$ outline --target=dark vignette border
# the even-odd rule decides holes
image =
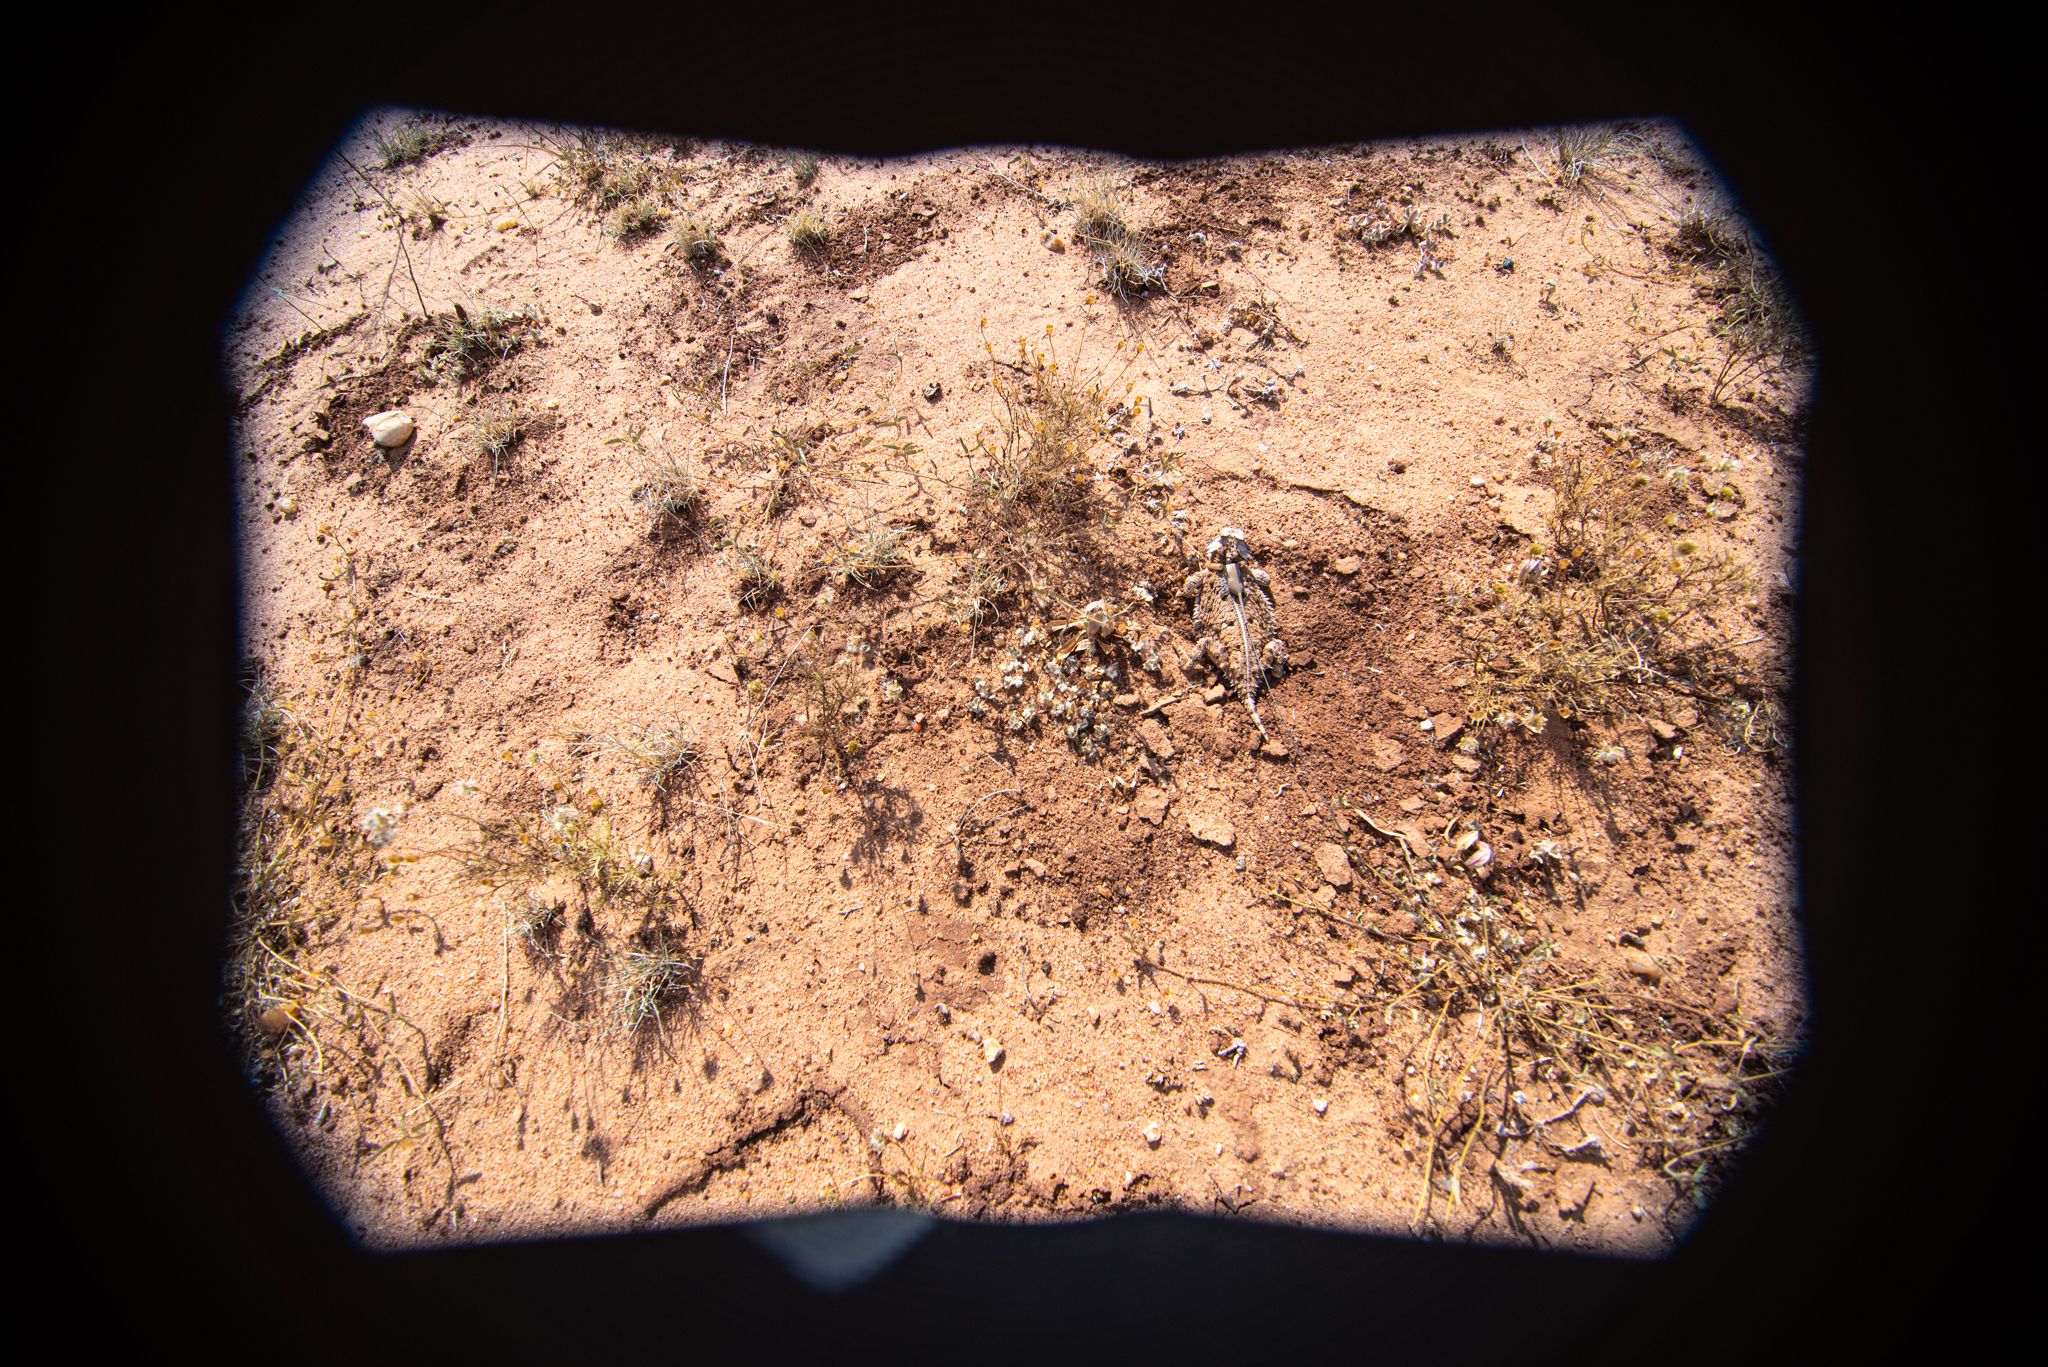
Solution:
[[[1456,6],[1330,20],[1306,7],[1211,17],[1196,9],[851,10],[834,19],[733,9],[299,10],[204,18],[158,10],[120,25],[80,6],[33,49],[50,86],[14,85],[16,209],[7,226],[13,393],[17,584],[30,611],[12,656],[36,703],[16,720],[39,744],[17,804],[13,959],[31,994],[16,1002],[5,1133],[18,1148],[16,1243],[41,1269],[20,1300],[69,1337],[149,1358],[356,1360],[390,1351],[510,1362],[732,1353],[1054,1358],[1132,1352],[1246,1362],[1328,1354],[1526,1362],[1633,1351],[1661,1360],[1950,1357],[2025,1302],[1991,1250],[2003,1197],[2027,1209],[2017,1132],[2040,1071],[2019,1014],[2037,937],[2024,888],[2025,810],[1994,795],[2023,768],[2039,723],[2012,657],[2038,610],[2006,563],[2025,543],[2009,525],[2032,490],[2019,468],[2033,270],[2005,187],[2031,180],[2005,56],[1953,11],[1925,30],[1774,20],[1748,9],[1611,12]],[[1803,911],[1812,957],[1815,1041],[1778,1119],[1687,1248],[1655,1266],[1331,1235],[1166,1215],[1051,1230],[942,1226],[873,1284],[838,1298],[806,1293],[737,1233],[714,1230],[377,1258],[357,1252],[328,1218],[238,1076],[213,1014],[231,827],[235,587],[227,419],[217,332],[300,182],[362,108],[381,102],[638,126],[875,154],[978,141],[1082,144],[1162,157],[1659,113],[1686,121],[1760,224],[1813,324],[1823,365],[1809,433],[1796,713]]]

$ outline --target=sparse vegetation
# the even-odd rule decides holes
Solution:
[[[1708,389],[1707,403],[1717,403],[1726,386],[1796,365],[1806,355],[1805,329],[1777,274],[1754,249],[1740,268],[1739,282],[1723,301],[1712,330],[1728,350]]]
[[[980,504],[1002,524],[1012,524],[1020,514],[1072,512],[1085,500],[1090,485],[1089,452],[1101,433],[1105,395],[1099,382],[1082,376],[1070,366],[1063,375],[1059,360],[1019,338],[1016,362],[999,361],[984,332],[983,345],[991,363],[992,384],[998,404],[992,431],[978,435],[974,445],[961,444],[972,468],[972,492]]]
[[[814,435],[810,433],[786,433],[773,430],[770,443],[752,448],[743,455],[743,463],[751,468],[765,468],[769,477],[761,488],[762,500],[760,515],[763,519],[772,519],[808,497],[816,485],[817,469],[814,457]]]
[[[434,316],[421,370],[422,377],[431,382],[472,378],[522,348],[542,319],[530,305],[514,312],[486,304],[469,309],[457,302],[450,311]]]
[[[863,750],[860,727],[864,706],[859,677],[850,665],[844,663],[827,667],[805,665],[799,677],[803,710],[798,723],[798,733],[813,743],[821,760],[830,760],[844,777]]]
[[[720,250],[717,234],[705,219],[689,217],[680,222],[671,236],[671,243],[675,251],[691,266],[702,266],[716,260]]]
[[[608,988],[613,1029],[621,1036],[629,1038],[650,1027],[659,1030],[666,1006],[686,995],[697,979],[699,963],[677,951],[668,932],[658,929],[647,934],[641,947],[621,953],[612,958]]]
[[[734,593],[738,604],[743,610],[758,611],[772,604],[781,593],[781,580],[772,562],[759,546],[737,543],[732,549]]]
[[[522,438],[527,430],[529,417],[514,401],[507,399],[488,406],[476,417],[474,425],[475,440],[480,453],[491,458],[493,477],[502,479],[504,458]]]
[[[791,168],[792,177],[799,188],[807,189],[815,182],[821,167],[821,159],[815,153],[803,152],[792,157]]]
[[[1467,877],[1436,888],[1406,869],[1385,875],[1401,892],[1408,926],[1387,936],[1405,983],[1388,983],[1389,1002],[1372,1007],[1384,1015],[1412,1002],[1432,1025],[1409,1057],[1408,1107],[1424,1162],[1410,1225],[1425,1226],[1441,1193],[1447,1206],[1460,1204],[1467,1179],[1495,1188],[1520,1211],[1532,1193],[1520,1170],[1502,1161],[1512,1140],[1588,1162],[1613,1162],[1623,1155],[1603,1151],[1602,1130],[1704,1207],[1719,1179],[1725,1155],[1740,1149],[1788,1067],[1797,1045],[1771,1036],[1735,1009],[1712,1010],[1647,995],[1607,973],[1574,972],[1516,899],[1485,889],[1494,855],[1476,827],[1466,827],[1456,857]],[[1576,1100],[1546,1118],[1522,1089],[1549,1082]],[[1613,1118],[1596,1128],[1568,1123],[1583,1105]],[[1466,1018],[1480,1022],[1473,1031],[1446,1027]],[[1571,1147],[1563,1142],[1575,1129],[1587,1135]]]
[[[792,247],[802,254],[814,256],[823,253],[829,243],[830,235],[828,226],[823,218],[812,210],[804,209],[791,216],[785,226],[785,234]]]
[[[687,528],[698,525],[704,514],[704,494],[702,482],[693,465],[660,443],[648,444],[643,440],[644,429],[635,427],[627,437],[608,439],[607,445],[626,444],[633,450],[639,481],[631,496],[648,508],[655,530],[670,526]]]
[[[436,852],[454,862],[468,881],[490,890],[539,882],[560,874],[573,879],[588,893],[605,900],[635,897],[645,901],[659,896],[663,885],[655,876],[652,856],[617,836],[601,802],[590,796],[580,805],[558,799],[567,796],[565,785],[553,784],[554,803],[542,805],[528,825],[490,818],[471,819],[476,833],[462,845]]]
[[[686,731],[677,724],[656,722],[617,735],[582,732],[572,738],[571,753],[582,758],[612,754],[624,760],[642,785],[652,788],[659,796],[668,797],[687,779],[698,758],[698,750]]]
[[[1665,539],[1669,524],[1653,516],[1654,461],[1639,450],[1632,430],[1609,429],[1597,454],[1575,449],[1554,461],[1551,473],[1554,500],[1546,545],[1533,546],[1502,580],[1476,594],[1466,628],[1475,659],[1471,715],[1540,732],[1548,718],[1608,717],[1641,712],[1650,698],[1668,692],[1721,700],[1757,686],[1747,665],[1730,651],[1722,622],[1734,618],[1748,577],[1726,553],[1707,552],[1688,539]]]
[[[650,201],[637,199],[625,202],[610,212],[605,221],[605,231],[613,240],[624,243],[654,232],[665,222],[666,214],[658,205]]]
[[[1054,149],[961,149],[890,167],[834,160],[830,183],[792,150],[717,142],[687,154],[604,133],[562,142],[551,210],[528,128],[412,172],[327,176],[230,337],[254,656],[293,687],[252,691],[238,755],[248,792],[226,1007],[287,1138],[372,1243],[412,1243],[390,1214],[442,1215],[433,1241],[500,1235],[524,1215],[600,1230],[628,1219],[726,1217],[743,1197],[889,1186],[962,1220],[1066,1218],[1144,1203],[1299,1221],[1345,1216],[1445,1237],[1653,1256],[1732,1167],[1799,1047],[1799,945],[1775,923],[1794,899],[1783,655],[1797,560],[1798,398],[1765,381],[1789,307],[1739,222],[1694,210],[1653,236],[1655,206],[1721,202],[1695,159],[1594,150],[1569,186],[1542,131],[1522,159],[1476,141],[1128,168]],[[1216,1155],[1245,1085],[1270,1093],[1264,1147],[1336,1146],[1307,1186]],[[360,419],[393,408],[418,420],[419,444],[377,454]],[[458,196],[453,226],[424,248],[427,180]],[[1438,284],[1452,232],[1444,207],[1483,235]],[[960,357],[961,309],[986,310],[980,356]],[[1039,1182],[1031,1145],[1057,1147],[1061,1177]],[[1071,1068],[1029,1042],[1061,1024]]]

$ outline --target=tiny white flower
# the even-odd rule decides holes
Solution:
[[[395,835],[399,817],[382,808],[373,808],[361,819],[360,828],[366,840],[374,847],[381,848],[391,843]]]

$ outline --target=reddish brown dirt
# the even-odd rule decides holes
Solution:
[[[1789,1054],[1802,1011],[1785,764],[1730,748],[1708,714],[1688,704],[1455,750],[1471,674],[1456,624],[1459,586],[1508,576],[1551,509],[1537,444],[1628,424],[1700,468],[1726,456],[1740,511],[1689,533],[1746,561],[1755,586],[1726,615],[1760,661],[1783,658],[1798,483],[1798,376],[1753,379],[1705,403],[1717,351],[1713,276],[1679,228],[1717,190],[1675,132],[1644,128],[1575,186],[1534,134],[1148,168],[1063,152],[958,151],[882,164],[829,160],[807,188],[778,154],[718,145],[652,148],[669,210],[724,224],[722,264],[691,270],[655,235],[619,244],[551,169],[567,134],[484,124],[415,165],[376,170],[380,114],[350,141],[318,174],[254,278],[226,360],[242,411],[245,650],[289,715],[333,744],[329,847],[300,850],[283,970],[238,983],[237,1008],[278,1117],[357,1235],[378,1246],[704,1220],[886,1200],[971,1219],[1075,1218],[1154,1203],[1268,1219],[1650,1253],[1669,1247],[1737,1143],[1689,1154],[1612,1095],[1527,1134],[1583,1094],[1538,1057],[1489,1053],[1487,1010],[1438,1013],[1397,950],[1416,890],[1441,910],[1478,897],[1557,954],[1558,982],[1603,982],[1644,1038],[1703,1048],[1722,1027]],[[965,710],[1024,614],[963,632],[953,620],[977,537],[963,448],[988,428],[1017,337],[1150,406],[1153,436],[1120,474],[1100,441],[1073,601],[1104,593],[1177,638],[1089,763],[1048,729],[1007,734]],[[1269,571],[1294,668],[1260,704],[1277,744],[1260,753],[1249,712],[1189,674],[1171,511],[1185,511],[1189,547],[1234,524]],[[622,861],[651,856],[650,892],[614,896],[565,870],[492,888],[453,858],[485,820],[535,826],[561,803],[611,824]],[[1167,294],[1120,303],[1094,282],[1061,201],[1105,171],[1165,265]],[[421,310],[533,309],[523,344],[469,379],[427,381]],[[657,928],[695,965],[692,983],[637,1035],[613,1029],[611,973]],[[584,756],[571,740],[653,722],[681,725],[700,757],[665,803],[613,755]],[[697,524],[653,531],[631,460],[634,436],[693,460],[708,490]],[[1421,272],[1414,240],[1368,247],[1344,228],[1382,197],[1451,216],[1440,273]],[[803,666],[842,661],[856,688],[845,771],[804,730]],[[842,548],[882,520],[900,533],[908,567],[869,589],[838,575]],[[774,433],[807,437],[813,477],[783,509],[764,511]],[[567,922],[531,948],[506,930],[506,901],[546,882]],[[1683,1083],[1687,1125],[1759,1071],[1745,1052]],[[1501,871],[1482,881],[1436,855],[1462,818],[1478,819]],[[766,611],[737,603],[737,544],[758,544],[784,589]],[[478,417],[510,402],[529,423],[496,465],[473,444]],[[374,450],[360,420],[388,407],[413,415],[419,437],[395,457]],[[1231,311],[1264,296],[1298,338],[1260,345]],[[830,224],[827,252],[795,253],[781,224],[800,205]],[[387,845],[363,841],[373,808],[397,820]],[[1192,834],[1215,819],[1234,827],[1227,851]],[[1230,398],[1271,375],[1276,404]],[[1658,960],[1659,981],[1630,974],[1632,951]]]

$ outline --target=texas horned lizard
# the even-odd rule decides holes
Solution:
[[[1243,531],[1227,526],[1207,544],[1204,566],[1186,579],[1183,592],[1192,602],[1197,639],[1196,656],[1229,685],[1246,704],[1262,737],[1266,732],[1256,706],[1256,698],[1286,670],[1286,648],[1279,637],[1270,577],[1253,559]]]

